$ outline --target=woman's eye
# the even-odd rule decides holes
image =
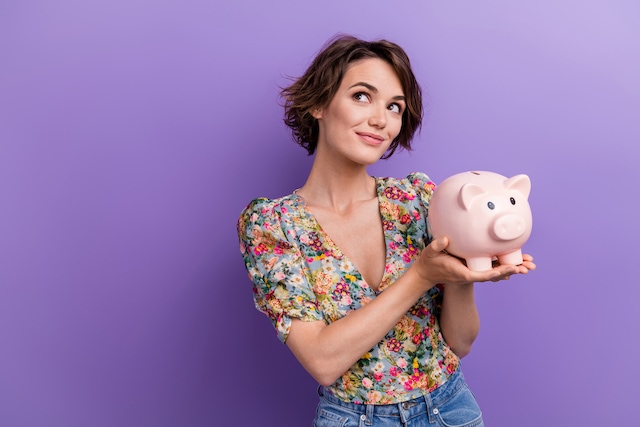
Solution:
[[[369,99],[366,93],[362,92],[357,92],[359,93],[354,94],[354,98],[356,101],[363,102],[368,102],[369,100]]]
[[[391,111],[395,113],[400,113],[401,111],[401,109],[399,105],[394,103],[395,104],[392,104],[387,108]]]

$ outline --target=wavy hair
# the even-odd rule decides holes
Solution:
[[[402,126],[399,134],[392,142],[382,159],[389,158],[399,147],[410,151],[413,135],[421,128],[423,113],[422,91],[413,73],[409,58],[403,49],[395,43],[385,40],[380,40],[369,42],[350,35],[338,35],[329,41],[318,54],[304,74],[287,87],[281,90],[280,94],[284,101],[284,122],[291,130],[294,141],[307,150],[311,156],[317,148],[319,129],[318,122],[311,113],[314,109],[326,107],[334,97],[350,64],[363,59],[372,58],[382,59],[392,66],[398,76],[406,98],[406,108],[402,117]]]

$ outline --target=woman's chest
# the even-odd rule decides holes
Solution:
[[[372,290],[378,290],[384,275],[388,250],[377,200],[373,202],[363,204],[357,208],[341,214],[332,214],[321,211],[314,213],[317,221],[320,225],[319,232],[326,245],[333,248],[344,258],[348,259],[350,263]]]

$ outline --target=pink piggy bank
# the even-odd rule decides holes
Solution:
[[[529,176],[522,174],[508,178],[497,173],[482,171],[473,171],[456,174],[446,179],[435,189],[429,204],[428,219],[433,238],[448,236],[449,242],[447,252],[465,260],[469,269],[475,271],[492,269],[492,260],[496,258],[502,264],[519,264],[523,262],[521,248],[531,235],[532,215],[528,201],[531,185]]]

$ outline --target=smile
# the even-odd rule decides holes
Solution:
[[[382,136],[375,134],[363,132],[356,132],[359,137],[367,143],[373,145],[380,145],[383,141],[384,143],[384,139]]]

